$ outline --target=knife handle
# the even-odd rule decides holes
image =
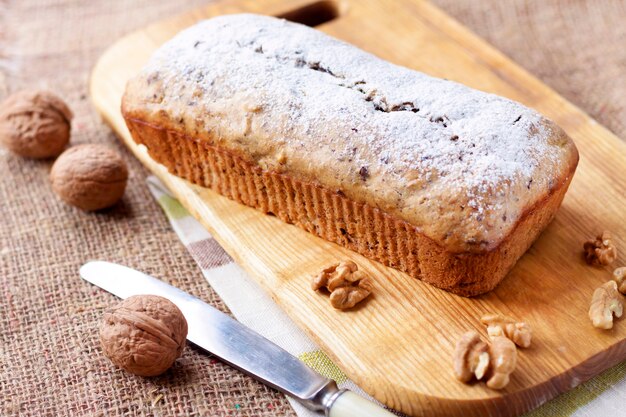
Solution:
[[[363,417],[395,417],[395,415],[374,403],[358,395],[351,391],[346,390],[340,393],[332,403],[328,412],[328,417],[352,417],[356,416]]]

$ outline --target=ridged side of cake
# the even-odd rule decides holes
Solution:
[[[432,285],[462,296],[474,296],[490,291],[499,283],[554,216],[560,205],[572,177],[554,187],[554,192],[529,209],[524,214],[512,234],[495,249],[481,253],[452,253],[421,233],[412,225],[367,204],[351,200],[341,193],[327,189],[315,183],[298,180],[283,173],[268,171],[238,155],[185,135],[133,118],[126,118],[127,124],[135,141],[146,146],[152,158],[167,167],[171,173],[197,184],[211,189],[235,201],[276,216],[324,239],[346,247],[372,259],[407,273]]]

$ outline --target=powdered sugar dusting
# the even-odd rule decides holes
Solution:
[[[178,35],[157,52],[143,72],[145,77],[157,76],[162,84],[165,96],[160,105],[182,101],[200,105],[206,115],[205,129],[228,129],[239,136],[258,158],[272,158],[280,150],[292,164],[297,164],[314,178],[320,175],[319,164],[328,164],[347,173],[334,175],[329,181],[340,188],[350,185],[371,194],[372,200],[382,207],[393,198],[405,218],[420,210],[439,210],[452,202],[469,211],[465,216],[481,220],[486,213],[493,217],[513,220],[518,213],[508,203],[507,194],[520,184],[530,187],[548,187],[551,177],[536,175],[539,167],[556,170],[562,144],[550,143],[550,131],[539,114],[512,101],[391,64],[313,29],[274,18],[246,14],[219,17],[202,22]],[[242,109],[229,117],[242,120],[242,125],[218,126],[223,108]],[[189,117],[184,106],[171,106],[172,117]],[[261,110],[262,118],[258,118],[240,103],[252,103]],[[497,227],[492,221],[484,225],[477,235]],[[258,138],[266,138],[275,142],[270,146]]]

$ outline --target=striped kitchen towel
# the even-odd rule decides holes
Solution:
[[[242,270],[212,237],[200,223],[195,220],[156,177],[150,176],[147,180],[150,191],[164,211],[176,233],[197,263],[208,282],[229,308],[236,319],[289,352],[323,375],[335,380],[340,387],[350,389],[367,398],[371,398],[342,372],[315,343],[308,338],[247,273]],[[582,417],[609,416],[626,416],[626,411],[623,405],[626,401],[626,361],[610,370],[547,403],[525,416],[527,417],[570,416]],[[287,398],[299,417],[315,417],[320,416],[308,410],[291,398]]]

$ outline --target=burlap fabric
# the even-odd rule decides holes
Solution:
[[[89,70],[98,56],[116,37],[156,19],[203,4],[207,0],[113,0],[102,2],[87,0],[0,0],[0,98],[24,87],[47,87],[63,95],[75,112],[72,143],[102,142],[119,149],[131,166],[131,178],[122,204],[99,214],[84,214],[59,202],[50,189],[47,177],[51,161],[27,161],[0,149],[0,415],[124,415],[291,416],[295,415],[282,396],[190,347],[169,373],[154,379],[134,377],[112,367],[98,346],[97,328],[103,309],[115,302],[115,298],[79,280],[77,268],[88,259],[105,259],[125,264],[168,279],[171,283],[204,299],[224,311],[228,310],[199,274],[198,269],[147,190],[145,182],[146,171],[123,149],[89,104],[87,86]],[[626,44],[626,2],[619,0],[592,1],[492,0],[434,0],[439,5],[623,138],[626,134],[626,48],[618,46]]]

